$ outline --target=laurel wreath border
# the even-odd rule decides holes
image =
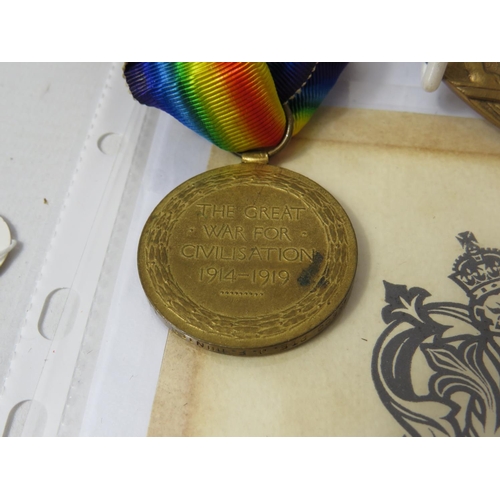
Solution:
[[[232,165],[203,173],[189,180],[174,190],[161,201],[148,219],[140,239],[138,257],[140,278],[147,295],[156,309],[168,322],[176,327],[180,318],[187,327],[181,330],[196,337],[202,336],[205,340],[218,342],[222,339],[234,341],[252,339],[265,339],[266,343],[287,340],[316,314],[318,324],[329,318],[343,302],[351,286],[357,263],[357,251],[355,235],[349,218],[335,198],[313,181],[297,173],[274,166],[257,167],[238,165]],[[240,188],[248,185],[256,185],[282,189],[299,199],[316,214],[325,231],[327,242],[327,250],[324,260],[326,264],[320,277],[327,286],[316,286],[297,301],[281,311],[248,318],[237,317],[217,313],[196,303],[183,292],[176,280],[169,261],[168,249],[171,236],[181,214],[190,206],[213,192],[236,186]],[[349,253],[349,247],[354,241],[355,251]]]

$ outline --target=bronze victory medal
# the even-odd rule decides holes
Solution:
[[[357,246],[353,228],[343,208],[330,194],[313,181],[299,174],[276,166],[239,164],[208,171],[185,182],[165,197],[155,209],[146,223],[139,243],[138,262],[140,278],[146,294],[156,310],[181,336],[209,350],[236,355],[259,355],[275,353],[299,345],[317,334],[329,325],[345,302],[355,274],[357,259]]]

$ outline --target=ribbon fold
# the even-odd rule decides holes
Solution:
[[[257,149],[274,147],[281,141],[286,125],[282,104],[288,102],[294,116],[294,135],[302,129],[336,81],[347,63],[235,62],[216,62],[212,63],[196,62],[163,62],[149,63],[139,62],[126,64],[124,75],[134,98],[143,104],[163,110],[222,149],[234,152],[242,152]]]

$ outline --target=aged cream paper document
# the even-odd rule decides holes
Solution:
[[[232,357],[205,351],[169,334],[149,428],[150,436],[403,436],[494,435],[499,427],[500,405],[500,296],[495,289],[500,283],[500,212],[500,131],[482,120],[368,110],[321,108],[304,130],[272,163],[308,176],[330,192],[342,204],[353,224],[359,245],[359,262],[352,293],[344,311],[327,330],[297,349],[277,355],[255,358]],[[234,156],[214,148],[208,169],[235,163]]]

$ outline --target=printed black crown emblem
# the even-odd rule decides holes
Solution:
[[[453,274],[448,276],[454,281],[462,287],[466,292],[468,296],[476,300],[485,295],[495,291],[500,292],[500,250],[488,248],[481,248],[472,232],[464,232],[456,236],[466,252],[455,261],[453,268]]]

